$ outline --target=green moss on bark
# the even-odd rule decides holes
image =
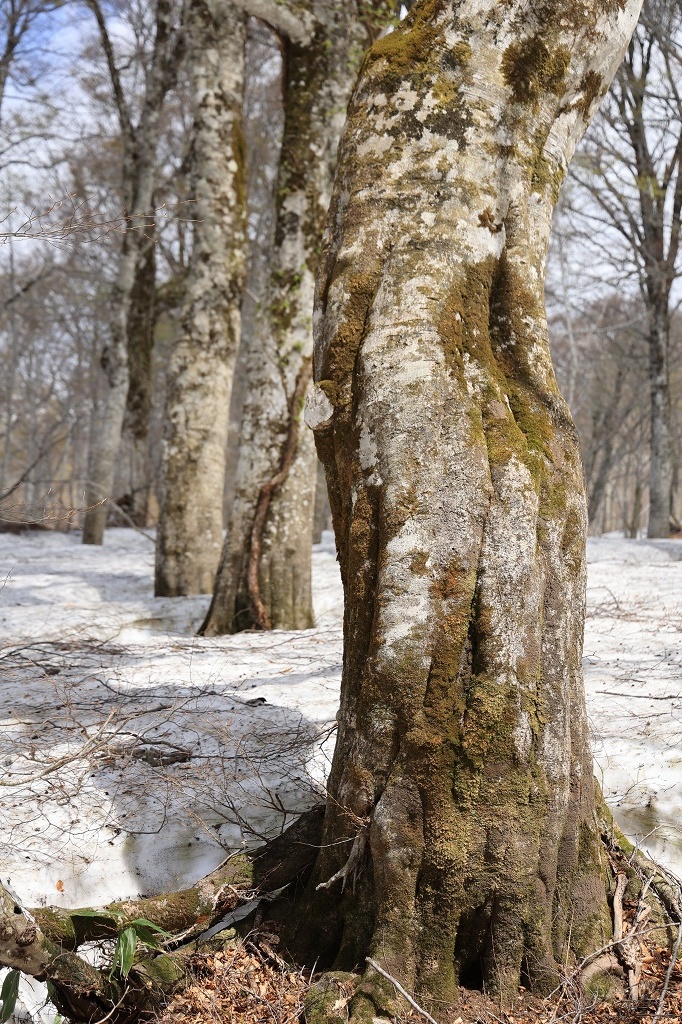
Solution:
[[[557,95],[561,94],[570,60],[570,52],[565,46],[558,46],[552,49],[547,46],[544,37],[536,36],[510,43],[502,58],[502,71],[506,84],[511,88],[514,101],[536,108],[541,97],[548,92]]]

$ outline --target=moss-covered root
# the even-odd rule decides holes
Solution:
[[[34,911],[36,922],[45,936],[63,949],[76,950],[85,942],[108,938],[116,934],[121,925],[141,917],[150,920],[169,933],[185,932],[194,926],[207,927],[221,916],[236,901],[235,890],[253,888],[253,863],[247,856],[239,856],[232,859],[190,888],[178,892],[140,899],[115,902],[103,909],[101,916],[82,916],[81,911],[52,908],[39,908]]]
[[[357,989],[359,979],[358,975],[346,972],[328,972],[310,988],[305,1001],[305,1018],[306,1024],[347,1024],[349,1017],[349,1010]]]
[[[404,990],[400,990],[389,978],[378,972],[370,961],[364,975],[335,971],[326,973],[311,987],[305,1002],[305,1024],[373,1024],[380,1021],[394,1021],[419,1005]],[[421,1012],[425,1019],[434,1019],[426,1016],[427,1011],[420,1007]]]
[[[324,807],[316,807],[302,816],[291,828],[254,854],[236,856],[190,889],[149,898],[119,902],[97,912],[43,908],[32,913],[22,908],[10,891],[0,884],[0,965],[48,982],[52,1001],[62,1015],[77,1023],[107,1018],[113,1024],[126,1024],[151,1018],[164,998],[185,984],[187,959],[196,950],[196,937],[254,892],[269,893],[299,880],[304,884],[320,842]],[[126,924],[140,918],[147,918],[169,932],[182,935],[183,946],[173,952],[150,956],[135,963],[127,978],[96,969],[75,952],[85,942],[114,938]],[[217,937],[222,943],[226,933]]]

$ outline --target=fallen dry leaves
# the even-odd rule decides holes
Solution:
[[[310,982],[310,973],[289,966],[275,950],[277,936],[262,933],[221,951],[198,954],[192,961],[192,984],[170,1002],[156,1024],[296,1024],[303,1021],[303,1005]],[[585,1005],[575,992],[567,992],[560,1002],[540,999],[521,991],[517,1007],[506,1013],[481,993],[462,989],[457,1006],[441,1013],[436,1006],[428,1008],[440,1024],[652,1024],[670,960],[669,950],[659,948],[643,950],[642,998],[636,1007],[624,1000]],[[663,1012],[656,1024],[682,1024],[682,964],[681,960],[672,974]],[[395,1024],[424,1024],[424,1019],[415,1013],[404,1012]]]
[[[186,1024],[213,1024],[218,1021],[239,1024],[293,1024],[301,1018],[304,998],[309,986],[309,975],[287,965],[272,949],[277,937],[271,936],[271,943],[261,936],[257,941],[234,944],[222,951],[196,955],[192,962],[192,984],[171,1000],[158,1023],[182,1022]]]

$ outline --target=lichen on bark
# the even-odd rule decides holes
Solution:
[[[222,504],[227,447],[230,395],[240,332],[240,307],[245,274],[246,202],[244,183],[245,152],[242,127],[245,21],[243,13],[224,0],[191,0],[187,10],[194,110],[194,134],[191,171],[192,181],[194,234],[179,333],[173,348],[169,370],[164,422],[162,482],[163,495],[156,547],[155,593],[159,596],[179,596],[212,591],[222,545],[223,517]]]
[[[610,934],[605,863],[598,830],[581,669],[585,575],[585,505],[577,435],[553,375],[544,306],[544,270],[553,206],[568,163],[601,91],[612,77],[637,18],[640,2],[582,4],[579,15],[565,3],[422,0],[396,31],[369,50],[351,104],[318,272],[315,324],[315,397],[309,417],[327,474],[345,596],[344,663],[338,731],[321,853],[288,937],[294,948],[339,971],[353,970],[369,954],[423,1000],[455,1000],[458,983],[480,985],[508,1000],[521,982],[539,991],[554,985],[558,967],[600,947]],[[392,1013],[396,994],[369,968],[352,1003],[351,1018]]]
[[[264,622],[277,628],[300,629],[313,626],[310,559],[315,496],[316,456],[312,436],[304,429],[297,430],[296,449],[284,477],[280,473],[291,434],[292,417],[301,417],[301,408],[293,401],[300,378],[311,358],[314,281],[326,212],[331,194],[337,146],[351,92],[364,51],[395,12],[395,4],[382,0],[312,0],[305,6],[314,17],[317,31],[305,44],[286,38],[282,40],[284,75],[284,130],[277,185],[276,225],[271,274],[261,330],[246,353],[247,394],[242,423],[235,498],[211,606],[201,631],[209,635],[262,627]],[[258,550],[257,588],[253,586],[253,551]],[[266,516],[260,515],[265,488],[270,492]],[[276,479],[280,481],[273,490],[269,483]]]

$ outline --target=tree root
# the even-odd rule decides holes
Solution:
[[[315,858],[320,841],[323,807],[318,807],[304,815],[282,835],[254,854],[234,856],[191,888],[176,893],[114,903],[100,911],[45,908],[28,912],[10,889],[0,885],[0,967],[9,967],[48,984],[51,998],[60,1013],[77,1024],[107,1019],[112,1024],[126,1024],[153,1016],[165,999],[185,984],[187,960],[217,932],[214,942],[221,945],[233,914],[246,904],[251,915],[261,902],[304,877]],[[162,951],[148,951],[124,977],[119,971],[98,970],[76,953],[84,943],[112,939],[138,918],[145,918],[170,934]]]
[[[613,938],[565,974],[551,998],[559,1005],[568,1000],[582,1006],[595,999],[606,1000],[626,998],[633,1006],[641,998],[643,963],[642,942],[651,943],[653,933],[657,942],[673,949],[668,974],[672,975],[682,943],[682,899],[675,879],[633,847],[617,828],[606,805],[599,807],[600,829],[611,885]],[[367,971],[360,975],[332,971],[325,973],[311,989],[305,1003],[305,1024],[366,1024],[406,1012],[418,1013],[433,1024],[433,1018],[408,991],[377,962],[367,957]],[[343,883],[355,873],[357,858],[352,854],[335,876],[316,888],[330,889],[337,880]],[[665,984],[659,999],[659,1019],[666,996]],[[625,905],[631,908],[636,900],[634,919],[625,913]],[[391,991],[384,990],[382,982],[389,984]],[[673,930],[671,922],[679,924]]]
[[[319,806],[303,816],[284,834],[254,853],[234,856],[191,888],[178,893],[114,903],[100,912],[54,909],[26,910],[11,890],[0,886],[0,966],[11,967],[50,984],[51,998],[61,1013],[78,1024],[106,1019],[114,1024],[123,1024],[152,1017],[166,998],[186,985],[188,959],[207,944],[222,945],[236,911],[243,913],[246,928],[258,907],[286,890],[288,899],[272,909],[275,915],[288,916],[307,880],[320,848],[325,807]],[[613,880],[613,940],[577,966],[556,991],[557,998],[608,996],[627,991],[633,1004],[639,996],[642,961],[639,944],[654,930],[664,931],[669,946],[674,947],[670,974],[682,941],[682,905],[677,881],[630,846],[608,816],[601,831]],[[376,1018],[391,1017],[408,1008],[434,1022],[419,1002],[378,961],[368,958],[364,974],[329,972],[311,987],[305,1008],[307,1024],[366,1024]],[[126,977],[93,967],[76,952],[86,941],[113,940],[121,930],[137,918],[147,918],[171,934],[162,951],[146,951]],[[351,854],[343,869],[325,885],[326,892],[355,873],[358,857]],[[628,930],[623,907],[637,900],[637,910]]]
[[[602,797],[598,793],[598,812],[601,836],[615,881],[612,899],[613,938],[611,943],[582,962],[574,973],[562,986],[563,995],[577,978],[582,995],[598,995],[605,997],[625,989],[629,1002],[634,1005],[639,1001],[643,966],[640,945],[655,930],[663,930],[669,947],[673,947],[670,922],[678,922],[676,947],[671,958],[670,975],[674,967],[682,940],[682,909],[678,882],[666,870],[646,857],[624,837],[616,825]],[[634,918],[629,928],[625,925],[623,902],[629,889],[631,900],[636,897],[638,902]],[[666,994],[665,985],[659,1004],[659,1017]]]

